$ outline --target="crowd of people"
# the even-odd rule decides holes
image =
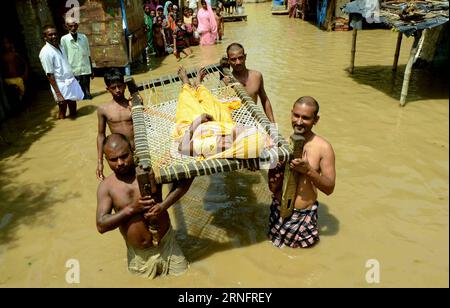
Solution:
[[[144,4],[144,17],[145,29],[147,37],[147,57],[153,55],[160,57],[173,54],[180,60],[182,55],[189,56],[193,53],[189,46],[206,45],[212,45],[222,40],[224,33],[224,23],[222,14],[226,14],[228,1],[206,0],[188,0],[184,7],[183,12],[181,12],[178,6],[169,0],[147,0]]]

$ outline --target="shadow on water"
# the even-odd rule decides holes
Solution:
[[[260,173],[238,172],[213,175],[207,177],[197,178],[191,188],[187,202],[175,210],[175,214],[179,227],[178,235],[179,241],[187,258],[191,261],[198,261],[220,251],[254,244],[266,240],[266,233],[269,211],[269,202],[263,202],[271,195],[261,190],[266,190],[265,185],[259,185],[262,181]]]
[[[339,231],[339,221],[336,217],[329,213],[329,207],[325,204],[321,202],[319,202],[318,216],[319,234],[321,236],[332,236],[336,235]]]
[[[96,93],[91,93],[92,97],[94,98],[98,96],[100,96],[109,92],[106,90],[101,90],[103,91],[94,92]],[[105,86],[106,88],[106,85]]]
[[[97,111],[97,106],[93,105],[84,105],[83,107],[83,102],[85,102],[87,101],[83,101],[79,103],[78,102],[77,114],[77,118],[87,116]]]
[[[429,99],[444,99],[449,97],[448,86],[449,78],[449,74],[447,70],[432,68],[414,68],[412,71],[407,98],[407,102],[410,102]],[[348,74],[352,78],[358,83],[368,85],[386,94],[395,99],[399,100],[401,95],[404,73],[406,65],[399,65],[396,72],[392,72],[392,66],[371,66],[355,67],[354,74]]]
[[[32,106],[22,113],[1,123],[0,132],[0,161],[8,157],[18,155],[19,157],[24,153],[38,140],[55,127],[56,116],[53,111],[55,104],[53,98],[49,90],[45,90],[41,91],[37,91]]]
[[[15,239],[15,234],[22,225],[29,226],[35,225],[46,226],[50,229],[54,227],[54,216],[46,210],[58,202],[65,202],[72,198],[77,198],[78,194],[74,193],[56,196],[54,190],[57,186],[62,184],[61,180],[55,181],[48,181],[43,183],[24,186],[12,185],[5,179],[14,178],[17,173],[16,167],[13,171],[4,166],[4,163],[0,163],[0,198],[1,202],[0,211],[0,245],[13,243]]]
[[[23,155],[28,152],[31,146],[54,128],[56,119],[54,111],[55,105],[49,90],[34,92],[33,105],[22,113],[1,123],[0,137],[0,244],[11,243],[14,239],[14,234],[21,225],[27,225],[47,223],[51,228],[51,222],[45,222],[49,219],[47,209],[56,202],[63,201],[75,196],[56,196],[53,190],[56,185],[60,185],[62,181],[27,185],[26,187],[14,184],[13,179],[19,174],[27,171],[21,170],[18,164],[24,160]],[[14,161],[7,161],[9,157],[14,157]],[[46,212],[45,216],[38,214]]]
[[[257,172],[234,172],[228,173],[199,178],[195,180],[184,204],[174,209],[178,226],[178,234],[179,242],[187,258],[192,262],[201,260],[221,251],[248,246],[266,241],[271,199],[271,194],[267,187],[263,173]],[[332,236],[337,234],[339,230],[339,220],[330,213],[326,204],[320,203],[319,210],[319,220],[320,236]]]

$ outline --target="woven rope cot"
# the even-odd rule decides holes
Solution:
[[[254,168],[258,169],[263,165],[287,160],[293,155],[289,145],[268,120],[262,108],[253,102],[242,86],[233,79],[231,85],[226,85],[221,81],[222,77],[231,75],[227,69],[221,70],[216,64],[205,67],[208,74],[201,83],[220,99],[228,99],[232,97],[239,97],[242,103],[240,108],[232,112],[232,118],[237,124],[262,128],[270,135],[274,144],[272,148],[264,150],[258,159],[210,159],[200,160],[195,157],[180,154],[172,137],[172,133],[174,129],[178,95],[181,89],[182,84],[178,77],[170,75],[141,83],[138,87],[144,102],[144,106],[132,106],[132,113],[133,123],[135,134],[136,155],[140,165],[152,167],[157,183],[169,183],[174,181],[222,172],[227,172],[247,168]],[[197,70],[191,70],[187,72],[189,78],[196,78]]]

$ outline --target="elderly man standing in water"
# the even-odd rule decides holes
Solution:
[[[107,162],[114,173],[99,184],[97,195],[97,212],[96,216],[97,228],[100,233],[104,233],[119,228],[127,246],[128,270],[134,274],[152,279],[157,276],[174,275],[180,275],[187,270],[188,264],[175,238],[175,232],[172,228],[167,209],[181,198],[188,190],[193,180],[186,180],[174,183],[171,190],[163,201],[161,185],[157,185],[157,192],[151,197],[141,197],[130,143],[124,135],[118,134],[112,134],[104,140],[103,149]],[[156,222],[157,228],[157,235],[161,240],[158,245],[154,247],[154,233],[149,231],[149,221]]]
[[[298,99],[294,104],[291,113],[291,120],[294,133],[302,135],[305,139],[302,158],[293,159],[289,165],[295,176],[297,189],[294,201],[294,209],[291,217],[284,218],[280,217],[280,208],[282,192],[284,165],[279,163],[276,168],[269,171],[269,187],[273,194],[273,201],[271,207],[268,236],[275,246],[281,247],[286,246],[294,248],[300,247],[304,248],[312,246],[319,241],[319,234],[317,222],[318,218],[318,212],[317,189],[328,195],[334,191],[336,174],[335,167],[335,155],[331,144],[323,138],[315,134],[312,130],[313,126],[319,121],[319,104],[315,99],[309,96],[305,96]]]
[[[90,48],[88,39],[85,34],[78,32],[78,28],[79,24],[75,18],[68,17],[66,20],[66,29],[70,32],[61,38],[61,44],[68,58],[69,63],[75,76],[79,83],[84,93],[84,100],[91,100],[92,96],[90,92],[90,79],[94,79],[94,76],[92,68],[92,63],[90,53]]]
[[[235,79],[241,83],[245,88],[247,92],[256,104],[259,96],[266,115],[273,124],[275,121],[272,109],[271,103],[265,91],[263,77],[259,71],[251,70],[246,67],[246,56],[243,45],[237,43],[232,43],[227,48],[227,54],[228,62],[232,69],[232,73]]]

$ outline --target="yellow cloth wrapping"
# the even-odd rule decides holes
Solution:
[[[231,135],[236,124],[231,123],[214,121],[210,121],[202,124],[194,131],[192,138],[194,151],[201,154],[206,157],[211,155],[216,154],[218,145],[217,136]]]
[[[212,115],[215,121],[227,123],[233,123],[231,115],[232,109],[238,109],[240,106],[240,101],[234,101],[226,103],[222,103],[213,95],[210,92],[207,88],[201,85],[196,90],[190,86],[185,84],[180,92],[178,102],[176,114],[176,126],[173,135],[175,140],[183,136],[185,131],[194,120],[202,114],[205,113]]]
[[[232,119],[231,114],[231,110],[240,108],[240,100],[234,100],[226,102],[221,102],[203,86],[199,86],[196,90],[188,85],[184,85],[179,97],[176,115],[176,126],[173,134],[174,140],[180,140],[193,121],[202,114],[205,113],[213,116],[214,121],[205,122],[197,127],[193,134],[192,139],[194,151],[202,157],[207,159],[230,158],[237,158],[246,159],[259,157],[264,147],[270,146],[270,139],[266,133],[255,127],[249,127],[237,126]],[[232,136],[233,132],[236,132],[236,137],[231,146],[227,149],[223,151],[218,147],[218,136]]]
[[[249,159],[254,158],[258,158],[263,150],[265,148],[270,146],[270,139],[268,135],[264,132],[255,127],[246,127],[244,131],[240,132],[230,148],[226,150],[207,157],[209,159],[230,158]]]

